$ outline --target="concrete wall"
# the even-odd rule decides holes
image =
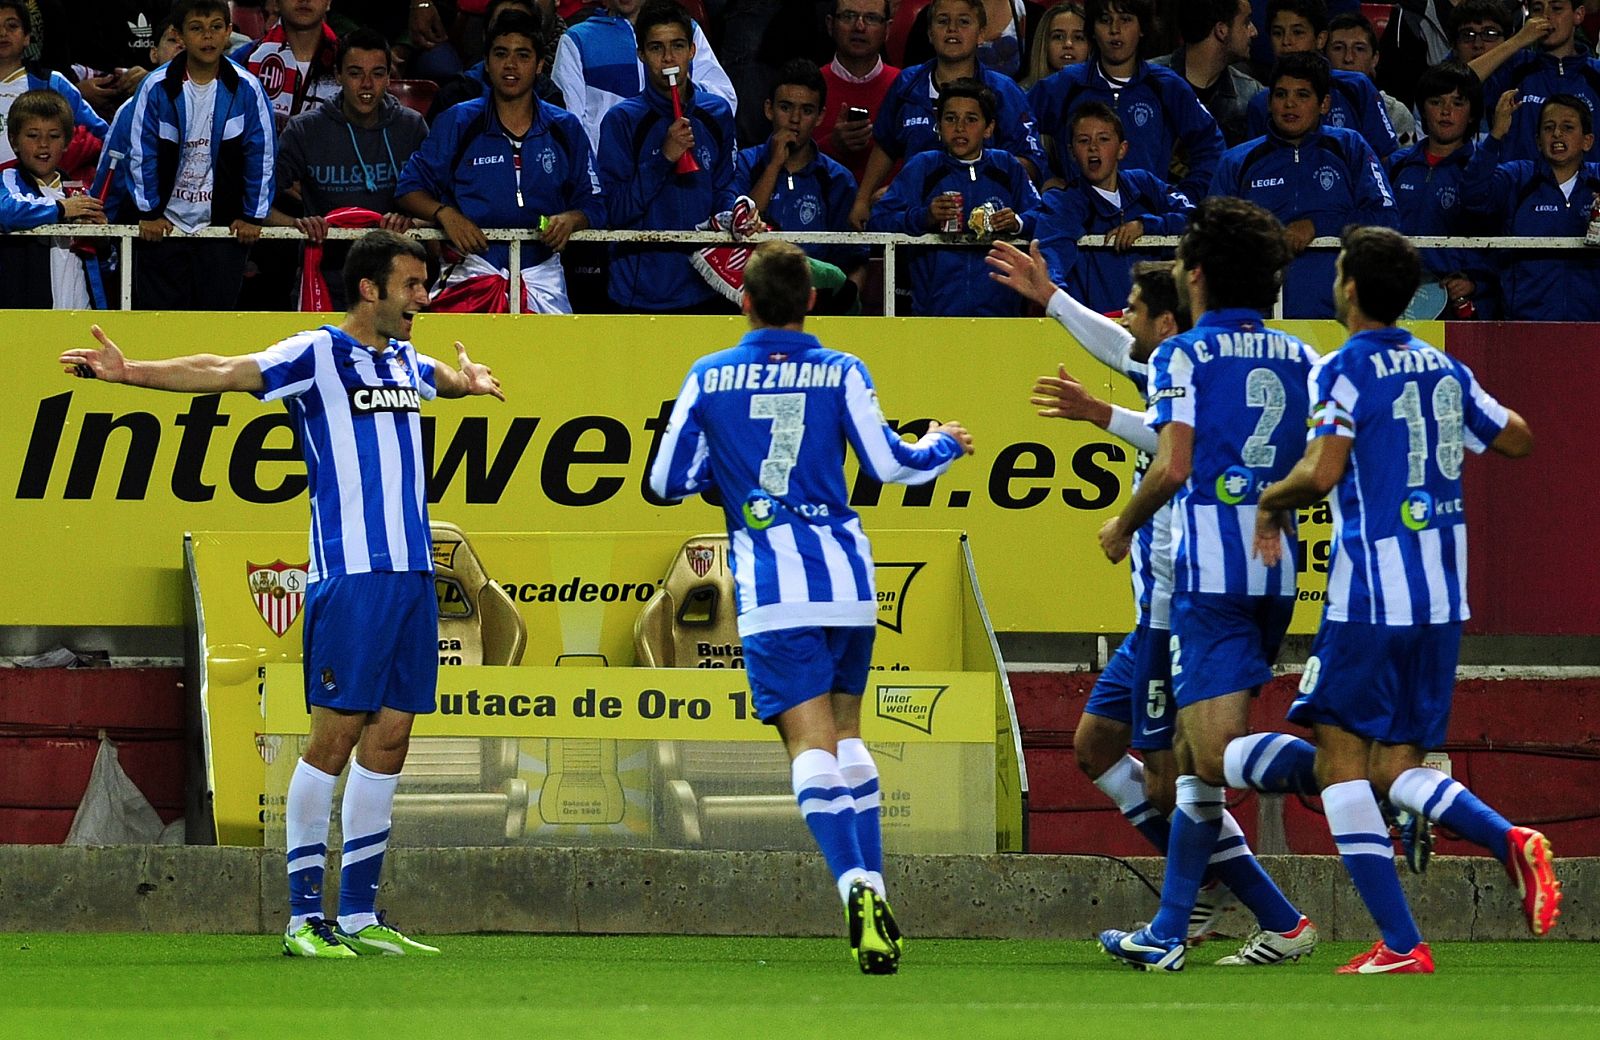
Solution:
[[[838,935],[842,927],[840,906],[819,856],[799,853],[527,848],[400,848],[389,851],[379,902],[399,923],[418,933],[502,932]],[[97,847],[0,846],[0,931],[125,931],[264,933],[282,928],[288,892],[282,852],[234,847],[162,846]],[[901,856],[887,864],[891,897],[908,936],[1087,939],[1104,927],[1125,927],[1153,915],[1158,899],[1134,871],[1160,886],[1161,859],[1116,860],[1091,856]],[[1401,874],[1420,925],[1430,940],[1526,939],[1514,885],[1493,860],[1439,856],[1421,878]],[[1367,941],[1376,934],[1336,858],[1263,857],[1267,868],[1328,938]],[[1600,858],[1557,861],[1567,900],[1555,936],[1569,940],[1600,940]],[[329,870],[328,907],[333,907],[337,873]],[[1239,919],[1230,930],[1245,933],[1249,922]]]

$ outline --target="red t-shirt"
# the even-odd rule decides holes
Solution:
[[[813,138],[820,150],[836,160],[852,172],[859,184],[871,152],[871,142],[859,153],[845,153],[837,150],[832,143],[832,130],[845,108],[854,106],[867,109],[870,120],[875,120],[886,95],[893,84],[900,70],[886,64],[881,67],[876,77],[865,83],[850,82],[840,79],[831,62],[820,70],[827,86],[827,99],[822,117],[814,131]]]

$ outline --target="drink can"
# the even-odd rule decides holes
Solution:
[[[1600,246],[1600,195],[1596,195],[1591,204],[1588,224],[1584,238],[1585,246]]]
[[[942,225],[940,230],[945,233],[959,233],[963,231],[964,225],[963,215],[958,212],[955,217],[947,219]],[[953,198],[959,211],[963,204],[963,194],[958,191],[946,191],[941,193],[940,198]]]

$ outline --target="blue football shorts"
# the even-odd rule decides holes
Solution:
[[[1175,590],[1172,601],[1171,674],[1174,697],[1179,708],[1239,691],[1255,689],[1272,678],[1271,668],[1293,615],[1293,597],[1181,592]]]
[[[1301,725],[1329,724],[1374,741],[1390,744],[1415,744],[1426,750],[1442,746],[1446,736],[1461,635],[1460,623],[1391,626],[1324,620],[1313,644],[1299,692],[1288,713],[1289,720]]]
[[[863,694],[866,683],[876,631],[876,625],[844,627],[805,627],[773,630],[742,637],[743,653],[754,710],[761,721],[771,723],[781,713],[818,696],[830,693]]]
[[[434,576],[427,571],[367,573],[329,577],[309,585],[304,608],[304,657],[307,705],[349,712],[373,712],[385,707],[423,715],[435,711],[438,662],[438,618]]]
[[[1120,644],[1093,687],[1084,708],[1085,713],[1131,725],[1131,746],[1140,750],[1166,750],[1171,748],[1175,710],[1169,690],[1170,662],[1167,631],[1141,625]]]

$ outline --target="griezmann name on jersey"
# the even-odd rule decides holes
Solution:
[[[1465,621],[1471,616],[1467,602],[1467,534],[1460,477],[1465,450],[1482,453],[1507,425],[1508,410],[1485,391],[1465,365],[1400,328],[1387,328],[1355,334],[1340,350],[1320,360],[1312,370],[1310,386],[1313,402],[1308,439],[1324,436],[1353,437],[1348,467],[1332,498],[1334,537],[1325,607],[1326,619],[1398,626]]]
[[[650,487],[662,499],[676,499],[714,487],[720,494],[730,540],[740,635],[808,626],[872,626],[876,618],[875,576],[870,544],[849,501],[842,463],[847,441],[868,474],[879,481],[918,484],[937,478],[963,451],[949,434],[930,433],[915,444],[906,443],[884,420],[869,373],[859,357],[826,348],[811,334],[781,329],[755,329],[730,348],[698,359],[684,382],[650,472]]]
[[[420,401],[436,398],[435,362],[406,342],[392,341],[377,353],[334,326],[325,326],[290,337],[254,355],[265,385],[256,396],[265,401],[283,400],[303,446],[311,505],[309,582],[351,573],[433,571],[420,420]]]
[[[1151,427],[1159,429],[1172,421],[1189,425],[1195,432],[1191,474],[1173,498],[1174,589],[1186,592],[1294,596],[1299,552],[1297,539],[1285,533],[1282,562],[1268,569],[1252,552],[1256,507],[1261,491],[1287,474],[1302,453],[1301,428],[1309,411],[1307,378],[1317,353],[1293,336],[1266,328],[1258,311],[1225,308],[1204,313],[1190,331],[1165,340],[1152,356]]]

